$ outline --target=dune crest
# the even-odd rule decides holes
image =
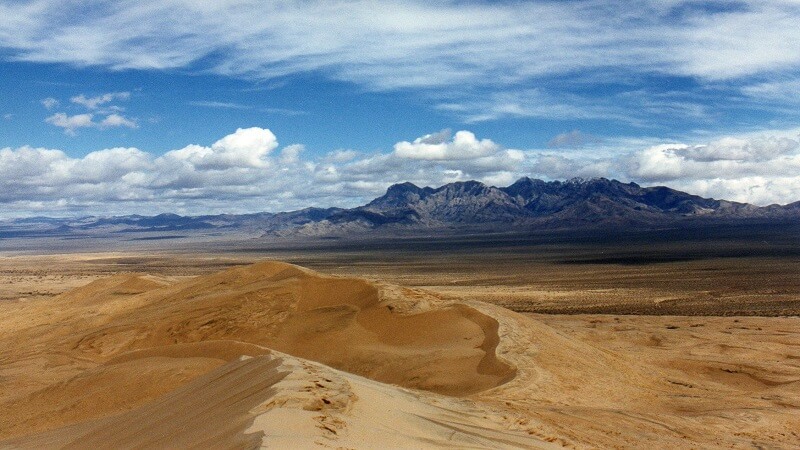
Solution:
[[[375,448],[389,446],[395,448],[447,447],[516,448],[556,448],[551,444],[525,432],[506,430],[498,413],[477,408],[470,401],[418,393],[335,370],[321,364],[241,343],[217,341],[210,346],[201,343],[164,346],[159,353],[175,357],[223,350],[226,343],[246,353],[219,366],[152,401],[113,415],[108,415],[31,435],[0,442],[0,446],[27,448],[102,448],[110,446],[122,448],[305,448],[313,445],[326,448]],[[111,365],[124,365],[134,361],[141,367],[150,367],[158,350],[131,352]],[[493,420],[487,420],[487,414],[494,414]],[[96,379],[94,383],[103,384],[103,379]]]
[[[135,307],[122,311],[97,331],[88,333],[74,344],[75,349],[88,356],[104,360],[125,351],[175,344],[212,340],[236,340],[260,345],[384,382],[451,395],[466,395],[496,386],[513,377],[515,369],[495,356],[494,350],[499,340],[496,321],[472,308],[458,304],[442,304],[425,311],[405,313],[382,301],[379,287],[363,280],[324,276],[286,263],[267,262],[232,269],[165,288],[150,290],[129,301]]]
[[[7,348],[2,357],[16,361],[6,382],[23,388],[0,398],[5,413],[0,418],[0,436],[11,437],[39,433],[34,441],[45,445],[55,438],[45,431],[75,426],[60,435],[74,437],[82,447],[109,437],[99,428],[124,429],[149,428],[147,420],[173,408],[195,408],[203,395],[233,395],[251,380],[232,375],[257,363],[238,361],[242,355],[262,361],[272,360],[272,351],[310,360],[381,382],[461,397],[497,386],[513,378],[517,369],[494,355],[499,341],[497,321],[471,307],[434,298],[424,301],[404,297],[413,291],[373,284],[364,280],[326,276],[286,263],[264,262],[175,283],[139,274],[124,274],[98,280],[48,301],[23,306],[18,320],[5,319],[18,348]],[[248,411],[270,398],[262,395],[255,403],[232,404],[213,414],[252,418]],[[202,380],[216,372],[238,379],[235,389],[223,394],[220,386],[209,388]],[[117,442],[133,445],[159,445],[133,435],[116,434]],[[242,430],[245,423],[223,437],[247,446]],[[282,379],[274,373],[263,380],[267,387]],[[199,446],[198,441],[175,438],[177,442]],[[57,368],[40,372],[37,367]],[[178,436],[176,429],[163,431]],[[179,402],[168,407],[164,402]]]

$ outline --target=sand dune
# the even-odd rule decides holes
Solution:
[[[497,322],[464,305],[454,304],[405,314],[392,310],[392,304],[380,300],[379,288],[363,280],[325,277],[291,265],[279,263],[261,263],[151,291],[117,302],[104,299],[102,308],[108,310],[109,318],[98,330],[82,336],[71,345],[88,357],[102,359],[130,350],[181,343],[220,339],[254,343],[385,382],[455,395],[463,395],[498,385],[513,376],[514,368],[495,357],[494,348],[497,342]],[[85,290],[90,297],[115,295],[121,285],[127,286],[137,284],[130,279],[117,282],[112,289],[98,289],[93,282]]]
[[[96,281],[44,303],[19,305],[15,318],[5,317],[3,329],[15,332],[9,340],[15,345],[3,351],[4,361],[13,361],[3,384],[23,387],[5,396],[0,432],[10,437],[88,421],[101,421],[104,427],[130,429],[135,417],[120,416],[109,423],[107,416],[134,408],[147,408],[180,394],[193,401],[207,385],[202,381],[211,370],[237,371],[256,362],[231,362],[243,355],[260,358],[273,349],[392,384],[460,396],[497,386],[514,376],[515,368],[497,358],[494,351],[499,341],[497,321],[463,304],[423,303],[420,299],[402,304],[403,296],[390,299],[380,288],[362,280],[326,277],[286,263],[262,263],[170,285],[159,279],[137,274],[120,275]],[[87,423],[73,430],[30,440],[31,446],[73,436],[86,446],[94,439],[108,439],[96,430],[86,435]],[[120,445],[159,445],[159,441],[129,441],[116,432]],[[203,441],[184,440],[169,430],[177,445],[201,445]],[[60,369],[43,375],[35,369],[54,365]],[[263,397],[257,403],[241,406],[245,412],[269,398]],[[141,417],[157,417],[151,410]],[[45,316],[40,313],[49,306],[53,307]],[[227,410],[218,413],[226,417],[233,413]]]
[[[51,299],[0,303],[0,447],[226,447],[230,448],[275,447],[388,448],[454,447],[492,448],[597,447],[682,448],[779,447],[798,442],[800,368],[795,364],[757,362],[735,365],[728,360],[710,361],[710,354],[752,355],[737,348],[706,348],[731,344],[720,335],[680,353],[677,341],[665,348],[668,337],[657,331],[613,345],[577,328],[560,327],[489,304],[357,279],[326,276],[292,265],[268,261],[181,281],[140,274],[123,274],[100,279]],[[795,351],[775,340],[774,352]],[[795,337],[790,333],[777,337],[790,345]],[[697,338],[692,334],[682,334],[685,343]]]

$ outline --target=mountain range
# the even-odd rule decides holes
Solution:
[[[689,222],[696,224],[752,220],[793,221],[800,218],[800,202],[783,205],[756,206],[751,204],[705,198],[662,186],[648,187],[601,178],[586,179],[576,178],[565,181],[544,181],[525,177],[506,187],[493,187],[477,181],[454,182],[437,188],[419,187],[411,183],[391,185],[384,195],[362,206],[348,209],[338,208],[309,208],[291,212],[194,216],[163,214],[152,216],[131,215],[127,216],[60,219],[41,217],[0,221],[0,238],[105,233],[184,233],[199,234],[241,232],[251,235],[282,236],[313,236],[346,235],[361,232],[386,232],[406,234],[439,230],[490,231],[521,231],[535,228],[558,229],[617,227],[650,228]]]

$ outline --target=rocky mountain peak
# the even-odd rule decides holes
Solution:
[[[410,182],[405,182],[392,185],[387,189],[386,196],[396,196],[405,194],[409,192],[418,192],[422,189]]]

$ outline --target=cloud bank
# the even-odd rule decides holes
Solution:
[[[522,176],[561,179],[577,176],[603,176],[636,181],[645,185],[664,184],[701,195],[764,204],[800,201],[800,145],[796,137],[727,137],[703,144],[663,144],[629,149],[616,156],[594,158],[558,153],[554,149],[530,150],[508,149],[491,140],[462,129],[453,135],[447,130],[395,144],[392,151],[367,154],[353,150],[339,150],[320,157],[304,158],[304,145],[294,144],[281,147],[276,136],[267,128],[239,129],[209,145],[193,144],[157,155],[134,148],[114,148],[95,151],[76,159],[59,150],[29,147],[0,149],[0,200],[7,216],[93,214],[111,214],[173,212],[193,214],[292,210],[310,206],[355,206],[381,194],[392,183],[410,181],[420,185],[437,186],[449,182],[476,179],[502,187]]]

